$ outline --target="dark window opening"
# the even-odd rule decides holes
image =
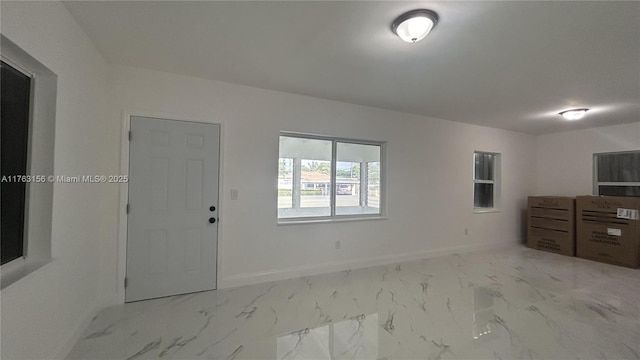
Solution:
[[[474,208],[494,208],[494,184],[478,183],[474,183]]]
[[[609,196],[626,197],[640,197],[640,186],[604,186],[602,185],[598,187],[599,191],[599,195]]]
[[[594,154],[595,177],[596,175],[594,191],[597,195],[637,197],[640,196],[640,151],[628,151],[630,152]]]
[[[0,118],[0,163],[2,182],[0,186],[1,253],[1,264],[5,263],[24,256],[25,203],[26,199],[26,183],[15,176],[27,175],[28,134],[29,126],[31,78],[1,61]]]

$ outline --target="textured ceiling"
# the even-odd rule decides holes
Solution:
[[[370,1],[336,2],[332,1],[184,2],[68,1],[65,5],[110,62],[383,108],[463,122],[536,134],[640,121],[640,2],[552,1],[394,2]],[[413,8],[429,8],[439,13],[440,21],[428,38],[416,44],[405,43],[392,34],[389,27],[395,16]],[[589,115],[579,122],[565,122],[557,113],[570,107],[590,107]]]

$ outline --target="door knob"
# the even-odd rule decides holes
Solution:
[[[212,212],[216,210],[215,206],[210,206],[209,210]]]
[[[210,218],[209,219],[209,223],[213,224],[214,223],[216,222],[216,219],[212,217]]]

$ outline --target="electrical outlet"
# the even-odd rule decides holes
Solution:
[[[338,241],[335,241],[335,249],[338,250],[341,248],[341,243],[338,239]]]
[[[236,189],[231,189],[230,194],[230,199],[233,200],[237,200],[238,198],[238,190]]]
[[[467,234],[468,236],[468,228],[465,228],[464,232],[466,236]]]

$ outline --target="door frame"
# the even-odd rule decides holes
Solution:
[[[218,196],[219,202],[217,219],[220,219],[220,215],[224,210],[225,201],[223,197],[223,178],[222,174],[224,166],[223,158],[224,160],[223,151],[224,127],[222,123],[211,121],[205,118],[194,116],[187,117],[175,114],[161,113],[146,111],[123,111],[120,141],[121,141],[120,164],[120,175],[124,175],[129,176],[129,161],[130,157],[129,134],[131,126],[131,117],[146,117],[151,118],[216,125],[220,127],[219,139],[218,186]],[[125,286],[127,251],[127,234],[128,222],[127,209],[129,190],[129,183],[119,183],[118,223],[117,263],[116,280],[116,303],[121,304],[125,303]],[[219,254],[221,249],[221,229],[222,225],[218,221],[217,235],[216,284],[218,289],[220,282],[221,258]]]

